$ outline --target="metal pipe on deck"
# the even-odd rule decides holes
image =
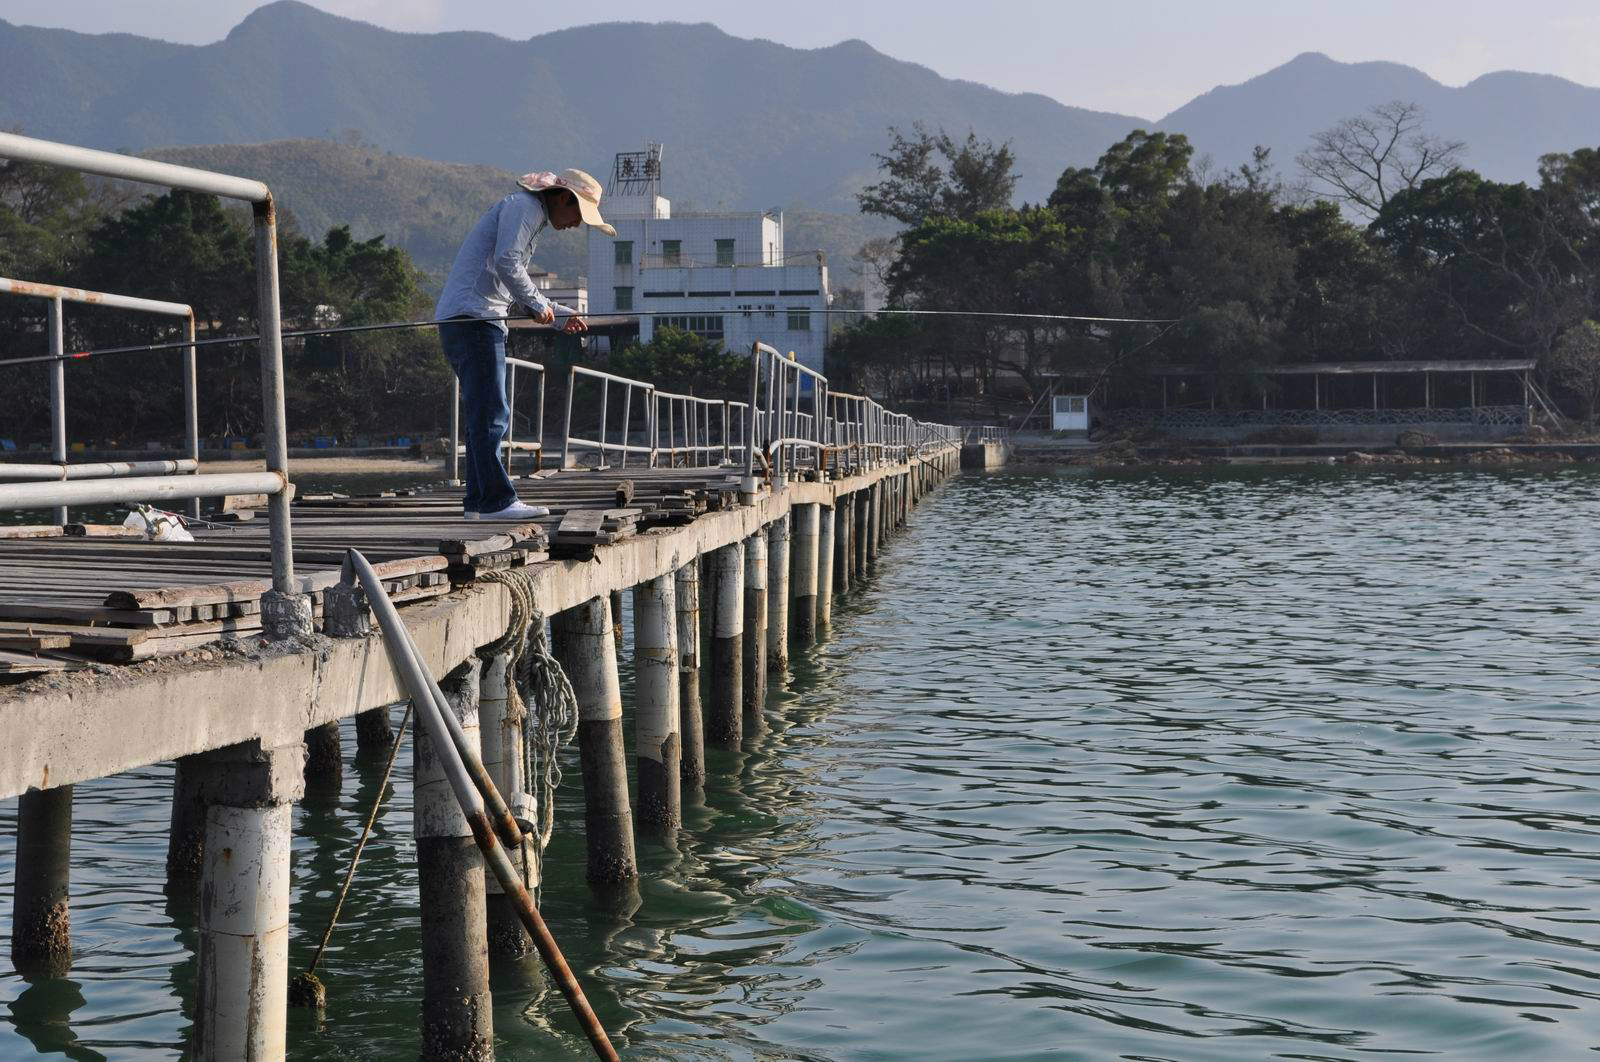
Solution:
[[[27,792],[18,798],[16,856],[14,869],[11,948],[12,965],[21,973],[64,977],[71,965],[70,898],[70,855],[72,824],[73,787],[69,785]]]
[[[510,669],[510,653],[496,653],[485,660],[481,673],[479,711],[481,759],[495,787],[512,807],[531,799],[524,792],[524,715],[510,712],[514,679]],[[526,956],[534,951],[533,940],[522,924],[514,903],[494,875],[486,877],[486,917],[488,948],[491,955],[513,957]],[[521,845],[506,846],[506,852],[527,889],[537,886],[537,860],[532,858],[530,839],[525,836]],[[533,818],[533,808],[528,808],[528,818]]]
[[[492,1001],[489,978],[484,864],[466,815],[456,800],[443,761],[451,750],[437,748],[428,727],[417,727],[413,743],[414,785],[414,832],[422,932],[421,1059],[492,1059],[493,1051]],[[475,743],[479,733],[480,668],[475,658],[446,678],[443,684],[448,710]]]
[[[707,743],[736,748],[742,743],[743,662],[745,573],[745,544],[736,543],[715,550],[712,555],[714,594],[712,613],[710,657],[711,667],[711,702],[705,726]]]
[[[41,463],[0,463],[0,480],[19,481],[48,481],[52,482],[130,476],[165,475],[197,471],[198,461],[189,459],[124,462],[102,462],[79,464]]]
[[[151,502],[241,494],[264,493],[275,497],[284,493],[286,480],[281,473],[269,472],[230,473],[56,482],[37,482],[0,484],[0,509],[36,508],[61,503],[68,505],[100,505],[133,502]]]
[[[561,663],[572,684],[579,710],[578,736],[584,791],[588,881],[601,886],[634,880],[638,874],[627,782],[617,661],[608,594],[558,614],[555,621],[561,628],[560,645]]]
[[[681,825],[680,675],[675,576],[669,573],[634,587],[635,711],[639,820],[643,827],[661,833],[670,833]]]
[[[794,636],[800,645],[809,646],[816,641],[819,573],[819,550],[820,504],[803,502],[792,509],[794,525],[790,546],[793,565],[792,583]]]
[[[769,572],[766,664],[768,672],[782,675],[787,671],[789,660],[790,553],[791,533],[790,516],[786,514],[770,524],[768,531]]]
[[[815,571],[814,635],[819,636],[831,626],[831,608],[835,578],[836,524],[836,506],[819,505]]]
[[[201,886],[199,969],[194,1054],[200,1059],[282,1060],[286,1049],[292,803],[303,795],[304,746],[298,744],[269,748],[254,740],[202,755],[217,769],[217,787],[209,794]]]
[[[763,713],[768,685],[765,655],[769,617],[770,573],[768,536],[764,530],[759,530],[744,541],[744,580],[742,658],[742,733],[759,733],[763,726]]]
[[[705,774],[704,753],[704,727],[701,712],[700,683],[700,641],[701,637],[699,561],[696,557],[675,572],[675,602],[678,628],[680,773],[681,789],[695,790],[703,787]]]

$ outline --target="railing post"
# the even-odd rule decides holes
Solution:
[[[506,449],[504,466],[508,476],[512,474],[514,455],[515,421],[515,392],[516,364],[508,363],[506,367],[506,378],[504,382],[507,390],[508,410],[508,421],[505,442]]]
[[[741,492],[752,497],[756,491],[755,470],[756,437],[757,407],[759,387],[760,355],[760,343],[754,342],[751,351],[751,375],[749,405],[746,415],[748,422],[745,426],[746,453],[745,458],[745,477]]]
[[[460,483],[459,455],[460,445],[460,379],[452,374],[452,394],[450,422],[451,426],[451,439],[449,455],[449,475],[452,483]]]
[[[183,350],[183,369],[185,401],[186,453],[188,458],[196,462],[194,474],[199,475],[199,445],[197,379],[197,355],[195,346],[196,328],[194,316],[192,310],[186,319],[186,337],[191,344]],[[200,498],[190,499],[189,514],[198,519],[201,509]]]
[[[63,313],[62,299],[58,295],[50,299],[48,317],[48,339],[52,356],[50,382],[53,460],[58,464],[65,465],[67,458],[67,447],[65,401],[65,376]],[[55,507],[53,520],[63,526],[68,522],[68,509],[65,505]]]
[[[287,481],[289,472],[283,371],[275,209],[271,196],[253,204],[263,412],[263,441],[268,471],[279,473]],[[296,594],[289,491],[279,491],[268,498],[273,590],[262,597],[263,631],[269,639],[279,639],[312,633],[310,596]]]

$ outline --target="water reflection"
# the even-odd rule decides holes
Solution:
[[[737,750],[708,750],[709,782],[672,845],[640,837],[641,882],[631,894],[596,897],[584,886],[580,768],[569,755],[544,890],[546,916],[602,1018],[631,1055],[682,1058],[1352,1058],[1401,1053],[1467,1059],[1575,1057],[1600,1041],[1600,840],[1592,813],[1598,750],[1593,605],[1578,589],[1594,576],[1600,476],[1585,467],[1549,471],[1428,469],[1017,473],[960,480],[932,500],[867,581],[839,603],[829,640],[794,658],[789,686],[772,690],[766,729]],[[0,1031],[0,1057],[26,1053],[63,1028],[81,1051],[175,1056],[184,1034],[193,923],[158,898],[166,801],[160,770],[82,788],[74,912],[81,953],[65,1003],[24,999],[34,986],[0,975],[0,992],[17,1001]],[[294,1058],[378,1058],[414,1053],[420,976],[410,830],[409,756],[405,754],[323,970],[333,996],[326,1028],[294,1015]],[[382,765],[360,758],[340,791],[297,812],[294,961],[308,960]],[[531,960],[493,967],[501,1058],[588,1057],[564,1004]]]

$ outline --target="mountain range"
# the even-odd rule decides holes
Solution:
[[[512,173],[577,164],[606,179],[613,153],[664,142],[664,191],[679,209],[786,208],[792,246],[847,252],[884,226],[855,214],[854,193],[872,177],[889,128],[914,123],[1011,143],[1017,162],[1019,199],[1037,202],[1047,196],[1062,168],[1088,164],[1135,127],[1185,133],[1217,171],[1244,163],[1257,143],[1268,147],[1285,178],[1314,132],[1389,99],[1414,101],[1427,111],[1429,132],[1467,142],[1467,164],[1498,180],[1532,179],[1539,154],[1600,144],[1600,90],[1550,76],[1502,71],[1453,88],[1395,62],[1343,63],[1309,52],[1240,85],[1214,88],[1157,121],[1067,106],[1042,95],[1006,93],[884,55],[859,40],[811,50],[733,37],[708,24],[612,23],[562,30],[519,41],[483,33],[407,34],[324,13],[296,0],[278,0],[255,10],[220,41],[195,47],[119,33],[97,35],[0,23],[0,126],[38,136],[227,169],[266,178],[311,232],[344,220],[361,236],[388,232],[433,272],[442,267],[461,231]],[[577,252],[556,241],[549,251],[565,265]]]

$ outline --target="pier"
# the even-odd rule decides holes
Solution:
[[[168,883],[195,898],[200,922],[196,1058],[276,1059],[286,1052],[291,808],[310,778],[337,777],[343,762],[337,722],[354,715],[364,744],[394,741],[388,710],[409,700],[408,687],[349,563],[351,549],[371,562],[423,665],[535,845],[548,809],[527,779],[528,730],[559,709],[524,672],[543,667],[569,681],[581,761],[588,881],[602,889],[637,878],[636,835],[669,835],[681,825],[682,792],[705,782],[704,743],[734,746],[762,725],[766,689],[783,685],[791,656],[827,633],[836,596],[856,585],[922,500],[961,467],[962,431],[890,412],[869,398],[830,391],[827,379],[760,342],[750,352],[750,391],[737,399],[683,396],[579,366],[571,370],[559,468],[535,468],[515,480],[519,496],[551,513],[522,525],[465,520],[458,485],[364,497],[296,493],[287,460],[269,192],[251,182],[0,134],[0,154],[243,198],[258,204],[268,472],[221,475],[153,468],[0,485],[0,508],[50,508],[260,493],[263,503],[177,543],[83,522],[5,528],[0,546],[0,796],[21,798],[11,953],[16,966],[61,973],[70,968],[73,785],[150,764],[175,760]],[[493,1040],[486,955],[526,953],[528,944],[477,850],[428,737],[418,729],[413,747],[424,974],[421,1015],[425,1057],[491,1057]],[[636,667],[635,704],[622,703],[617,657],[631,650]],[[633,594],[634,645],[622,646],[616,602]],[[637,786],[630,792],[623,744],[625,726],[634,726]],[[538,864],[526,845],[514,855],[528,885]]]

